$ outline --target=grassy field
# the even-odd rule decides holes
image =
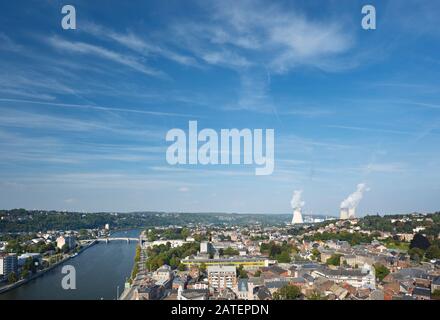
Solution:
[[[385,246],[389,249],[394,249],[398,250],[407,251],[409,250],[409,243],[405,242],[401,242],[397,243],[395,242],[391,242],[389,243],[384,243]]]

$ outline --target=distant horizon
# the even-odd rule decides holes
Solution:
[[[99,213],[108,214],[115,214],[113,213],[122,214],[151,213],[178,214],[216,214],[235,215],[233,214],[242,215],[281,215],[292,216],[292,213],[265,213],[237,212],[195,211],[172,211],[150,210],[119,211],[95,211],[73,210],[42,209],[14,208],[9,209],[0,209],[0,211],[4,211],[17,210],[23,209],[27,211],[50,211],[68,213],[82,213],[101,214]],[[373,216],[377,215],[381,216],[400,215],[406,215],[419,214],[423,215],[434,214],[440,211],[440,210],[435,210],[430,212],[420,212],[392,213],[368,213],[360,216],[356,216],[356,218],[362,218],[368,216]],[[328,214],[317,214],[303,213],[303,218],[304,216],[313,217],[326,217],[339,218],[339,216]]]
[[[329,216],[338,216],[341,204],[356,205],[359,213],[432,212],[440,207],[440,82],[440,31],[436,12],[440,12],[440,1],[409,0],[367,1],[377,12],[377,29],[367,29],[362,26],[364,0],[315,1],[264,0],[224,1],[129,1],[109,0],[105,3],[83,0],[70,1],[76,12],[75,30],[63,27],[62,3],[55,1],[16,1],[1,1],[0,42],[0,186],[0,202],[4,207],[55,208],[71,211],[135,211],[139,208],[158,208],[166,212],[290,212],[293,191],[300,193],[305,212],[323,212]],[[221,148],[219,132],[244,130],[242,145],[230,150]],[[190,124],[196,124],[199,135],[190,144]],[[169,132],[179,133],[183,139],[166,139]],[[167,152],[179,141],[178,156]],[[257,175],[257,170],[267,166],[267,175]]]

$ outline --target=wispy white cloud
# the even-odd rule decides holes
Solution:
[[[407,172],[407,168],[405,164],[403,163],[371,163],[361,168],[367,173],[396,173]]]
[[[206,7],[207,18],[198,23],[190,22],[180,22],[171,27],[176,34],[176,41],[187,47],[191,43],[190,49],[200,57],[205,56],[208,49],[217,51],[217,56],[224,57],[224,52],[234,52],[235,55],[231,62],[248,60],[250,64],[258,64],[268,66],[272,72],[286,72],[293,68],[304,65],[311,65],[317,67],[321,65],[320,59],[345,53],[354,46],[354,35],[344,28],[344,21],[338,20],[317,21],[309,18],[300,11],[285,10],[283,6],[274,3],[270,4],[257,1],[221,1],[217,2],[204,2],[202,6]],[[231,63],[230,67],[247,67],[249,63],[243,64]],[[212,59],[210,63],[221,62],[225,59]],[[229,51],[224,51],[226,47]]]
[[[139,61],[139,60],[132,56],[126,55],[95,45],[90,44],[83,42],[74,42],[68,41],[56,36],[52,36],[47,40],[48,44],[57,49],[72,53],[76,53],[93,55],[102,58],[124,65],[144,74],[161,78],[166,78],[167,76],[163,72],[147,66]]]
[[[19,52],[23,50],[23,48],[22,46],[18,44],[5,34],[0,32],[0,44],[1,42],[0,50],[14,52]]]
[[[193,57],[181,54],[163,47],[157,44],[140,37],[139,34],[135,34],[134,32],[128,32],[124,33],[116,32],[103,26],[89,22],[85,22],[80,30],[98,37],[111,40],[123,46],[143,55],[148,57],[153,55],[163,57],[183,65],[198,66],[197,60]]]
[[[33,104],[51,106],[79,109],[85,109],[103,111],[108,111],[126,113],[131,113],[149,115],[160,116],[167,117],[165,116],[182,117],[195,117],[195,115],[164,112],[152,111],[147,110],[126,108],[118,107],[107,107],[95,105],[75,104],[56,102],[41,101],[29,100],[18,99],[0,98],[0,102],[12,102]]]
[[[403,135],[413,135],[416,133],[413,131],[396,130],[383,128],[368,127],[354,126],[334,125],[327,125],[326,127],[337,129],[348,130],[355,131],[372,132],[383,133],[387,133]]]

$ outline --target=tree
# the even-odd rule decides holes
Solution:
[[[178,267],[178,270],[181,271],[185,271],[186,270],[186,266],[182,263],[180,263]]]
[[[234,249],[230,247],[227,248],[223,250],[223,255],[228,256],[230,256],[239,255],[239,254],[238,250]]]
[[[342,255],[338,254],[332,254],[330,258],[326,259],[328,260],[326,261],[327,265],[331,265],[338,266],[340,265],[340,259]]]
[[[291,259],[289,253],[286,251],[284,251],[277,255],[276,255],[275,259],[280,263],[290,263],[291,261]]]
[[[17,277],[16,273],[15,272],[11,272],[10,274],[9,272],[8,279],[8,283],[10,284],[14,283],[18,280]]]
[[[431,296],[432,296],[432,298],[436,300],[440,300],[440,289],[438,289],[434,290],[434,291]]]
[[[136,249],[135,257],[134,259],[135,263],[139,262],[140,260],[141,251],[141,247],[139,246],[137,246]]]
[[[28,277],[30,273],[29,274],[29,270],[23,268],[21,273],[21,277],[24,279]]]
[[[262,272],[260,271],[262,270],[258,270],[254,273],[254,277],[260,277]]]
[[[134,267],[131,274],[131,279],[135,279],[136,276],[138,272],[138,264],[136,263],[135,262]]]
[[[322,296],[320,292],[316,290],[314,290],[308,297],[307,295],[307,299],[310,300],[327,300],[327,297],[326,296]]]
[[[321,255],[320,251],[316,248],[313,248],[312,251],[311,250],[313,260],[320,260],[320,255]]]
[[[409,254],[411,259],[416,261],[420,261],[423,258],[424,254],[424,250],[423,250],[419,248],[413,248],[409,250],[408,253]]]
[[[180,259],[177,257],[173,256],[169,261],[169,265],[174,269],[178,267],[180,263]]]
[[[291,285],[286,285],[279,289],[274,293],[273,298],[276,300],[293,300],[299,298],[301,295],[301,290],[297,286]]]
[[[28,257],[25,261],[24,265],[23,265],[22,269],[27,271],[30,272],[35,273],[36,271],[36,269],[34,261],[32,257]]]
[[[423,250],[427,250],[430,246],[431,245],[429,241],[426,237],[419,233],[416,233],[410,243],[410,249],[414,248],[418,248]]]
[[[426,258],[429,259],[440,259],[440,248],[436,245],[431,245],[427,250],[425,254]]]
[[[70,248],[69,248],[68,244],[64,244],[61,249],[62,252],[65,253],[69,252]]]
[[[383,265],[381,264],[376,264],[374,265],[376,277],[379,281],[383,281],[383,280],[390,272],[390,270]]]
[[[248,278],[247,272],[243,269],[243,265],[240,265],[237,269],[237,276],[240,278],[245,279],[243,278]]]

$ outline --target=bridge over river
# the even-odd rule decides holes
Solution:
[[[126,241],[127,243],[134,242],[138,242],[139,240],[139,238],[129,237],[106,237],[108,238],[103,238],[91,239],[83,240],[81,241],[88,242],[96,241],[101,242],[105,242],[107,243],[111,241]]]

